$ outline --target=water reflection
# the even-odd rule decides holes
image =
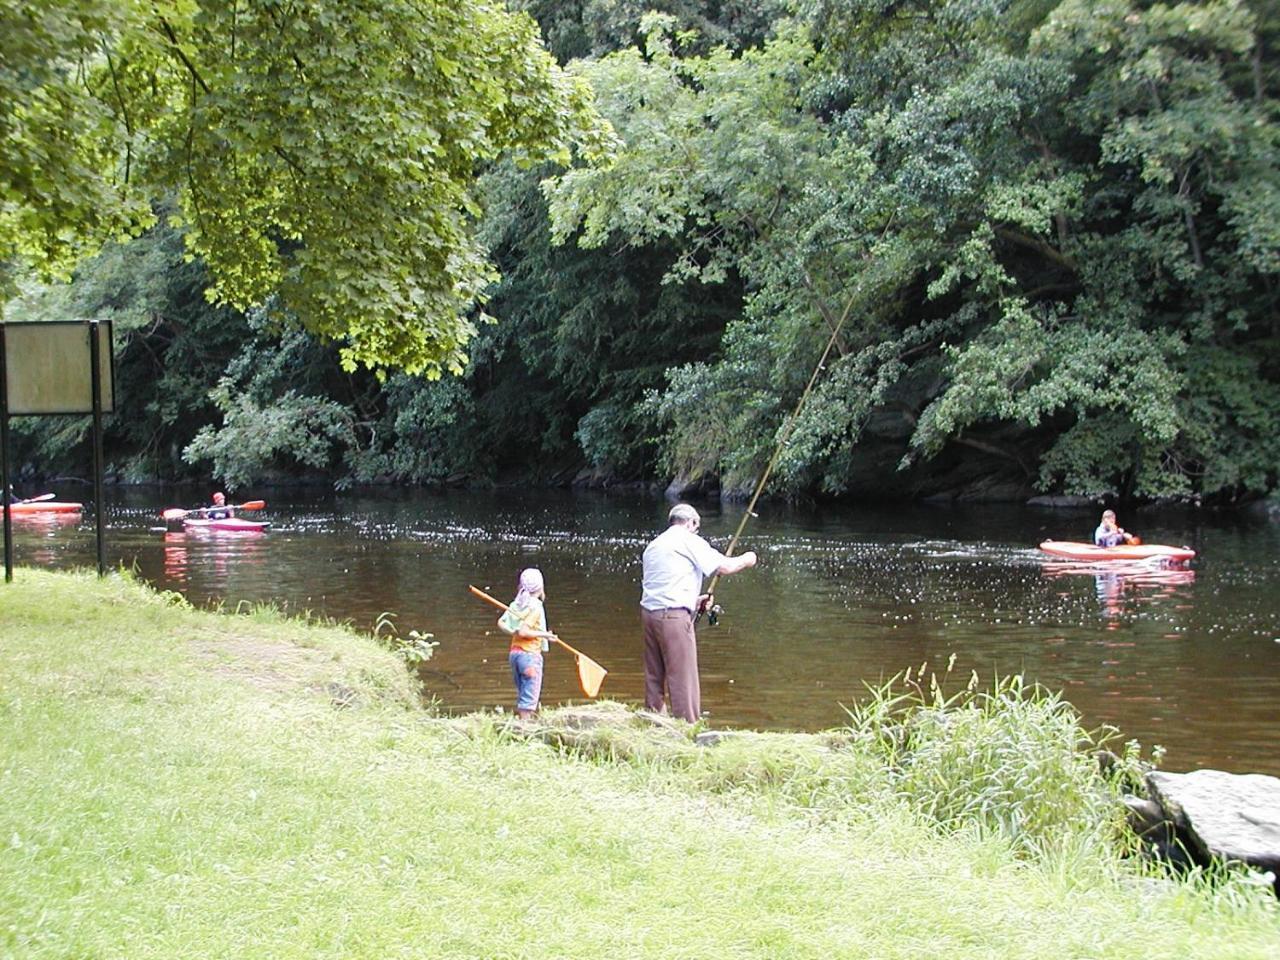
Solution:
[[[261,531],[211,531],[203,529],[189,529],[181,531],[164,531],[163,536],[163,568],[165,580],[174,587],[187,587],[197,581],[205,593],[226,591],[235,577],[247,577],[264,563],[264,541]]]
[[[77,525],[82,521],[83,514],[79,511],[11,513],[11,522],[15,528],[19,528],[27,530],[48,530]]]
[[[1189,596],[1187,591],[1178,589],[1195,583],[1196,571],[1186,566],[1143,561],[1094,563],[1063,561],[1047,561],[1042,568],[1043,575],[1048,578],[1085,576],[1093,578],[1101,612],[1110,630],[1118,628],[1120,619],[1126,614],[1135,614],[1143,605],[1156,601],[1166,601]]]

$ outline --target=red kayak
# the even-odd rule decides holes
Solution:
[[[83,504],[76,502],[61,502],[48,499],[44,500],[31,500],[8,504],[12,515],[19,516],[42,514],[53,514],[78,513],[83,510]]]
[[[1052,556],[1086,562],[1135,561],[1157,558],[1176,563],[1189,561],[1196,556],[1196,551],[1186,547],[1176,547],[1156,544],[1120,545],[1109,547],[1100,547],[1090,543],[1066,541],[1046,540],[1039,545],[1042,551]]]
[[[216,519],[189,518],[183,520],[184,527],[188,530],[227,532],[263,532],[269,526],[269,522],[247,520],[235,517]]]

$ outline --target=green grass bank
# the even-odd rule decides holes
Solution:
[[[1052,770],[1033,757],[1002,781],[977,770],[972,749],[950,750],[926,729],[905,730],[874,704],[849,729],[821,736],[741,735],[712,748],[695,747],[683,729],[650,724],[619,705],[549,712],[542,725],[518,729],[494,715],[439,719],[424,711],[400,661],[365,637],[260,611],[239,615],[204,612],[124,578],[20,570],[0,599],[0,957],[99,958],[197,957],[664,958],[1259,958],[1280,956],[1280,917],[1271,893],[1241,879],[1166,881],[1111,853],[1107,817],[1093,801],[1049,786],[1073,771]],[[983,768],[1011,768],[1014,752],[1037,754],[1034,740],[999,732],[1011,720],[976,715],[946,722],[993,746]],[[1090,823],[1078,831],[1056,821],[1055,805]],[[891,755],[910,740],[917,760],[909,771]]]

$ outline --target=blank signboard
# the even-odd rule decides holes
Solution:
[[[3,325],[8,411],[9,415],[46,414],[80,414],[93,412],[92,398],[90,324],[86,322],[44,322],[40,323],[9,323]],[[98,323],[101,408],[103,412],[112,412],[114,401],[110,321]]]

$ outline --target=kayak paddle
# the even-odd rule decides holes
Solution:
[[[53,493],[46,493],[34,497],[28,498],[18,501],[20,503],[33,503],[53,500],[57,496]]]
[[[214,509],[225,510],[240,510],[251,511],[265,509],[265,500],[254,500],[239,504],[228,505],[221,507],[206,507],[189,509],[171,508],[162,511],[162,517],[166,520],[176,520],[181,519],[191,514],[202,514]]]
[[[580,684],[585,695],[590,698],[595,698],[599,693],[602,684],[608,671],[590,658],[553,634],[550,639],[558,643],[575,656]],[[504,611],[510,612],[509,606],[475,587],[469,585],[468,589],[475,596]]]

